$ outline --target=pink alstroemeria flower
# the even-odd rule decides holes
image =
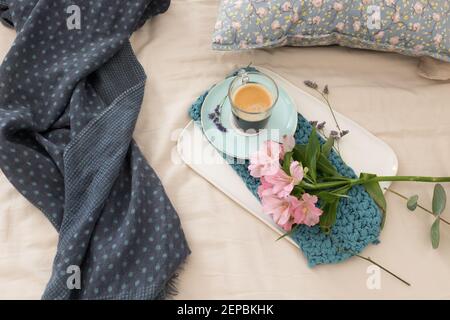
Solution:
[[[262,146],[260,150],[251,155],[250,160],[250,164],[247,168],[250,170],[250,174],[254,177],[260,178],[262,176],[271,175],[275,174],[278,170],[280,166],[279,160],[280,158],[281,146],[277,142],[271,141],[265,141]]]
[[[284,135],[282,139],[282,142],[280,155],[280,159],[283,159],[285,154],[285,153],[290,152],[293,150],[296,144],[295,138],[293,136],[289,135]]]
[[[261,199],[268,196],[273,195],[273,190],[272,192],[273,185],[266,180],[264,175],[260,179],[260,184],[257,191],[258,194],[260,199]]]
[[[293,161],[290,165],[290,175],[286,174],[286,173],[283,169],[279,168],[277,172],[273,175],[265,176],[266,183],[272,184],[272,193],[276,195],[281,198],[288,196],[292,191],[295,185],[298,185],[302,180],[304,176],[303,166],[297,161]]]
[[[316,207],[316,204],[318,200],[317,196],[311,195],[307,193],[303,193],[299,206],[295,208],[294,214],[294,223],[299,224],[304,224],[311,227],[319,223],[320,217],[323,212],[321,209]]]
[[[279,198],[274,195],[270,195],[262,198],[263,211],[267,214],[271,215],[274,221],[286,231],[290,231],[294,223],[293,214],[296,209],[300,204],[300,202],[297,198],[293,196],[289,196],[284,198]]]

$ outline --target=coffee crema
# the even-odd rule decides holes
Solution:
[[[267,111],[272,105],[272,98],[270,92],[262,85],[254,83],[249,83],[237,89],[235,93],[232,98],[234,106],[244,112],[251,113],[259,113]]]
[[[237,127],[247,132],[254,131],[252,132],[257,132],[267,126],[270,115],[270,109],[273,104],[272,95],[263,85],[255,83],[248,83],[238,88],[232,97],[232,103],[234,106],[233,111],[234,121]]]

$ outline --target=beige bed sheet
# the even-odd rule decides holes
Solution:
[[[413,284],[410,288],[382,272],[380,290],[366,287],[368,263],[355,257],[341,264],[308,268],[302,254],[286,241],[274,241],[277,235],[178,160],[175,149],[177,135],[188,121],[187,109],[192,101],[207,88],[235,68],[252,62],[272,69],[299,86],[308,78],[329,86],[335,109],[354,120],[391,145],[399,157],[399,174],[450,175],[450,83],[427,80],[416,75],[417,60],[399,55],[338,48],[286,48],[239,53],[215,52],[210,49],[210,38],[218,4],[216,0],[174,0],[168,12],[146,24],[132,39],[135,50],[149,77],[144,101],[134,136],[151,165],[155,168],[181,218],[192,252],[180,275],[178,287],[180,299],[259,298],[292,299],[343,298],[450,298],[450,227],[442,226],[441,246],[437,251],[430,248],[429,233],[432,217],[419,211],[411,213],[406,209],[404,201],[391,194],[387,195],[389,209],[387,221],[379,246],[370,246],[362,253],[376,259]],[[56,232],[40,212],[26,201],[1,174],[0,179],[0,299],[38,299],[42,293],[50,274],[57,238]],[[392,187],[406,194],[419,194],[425,203],[429,203],[432,195],[432,185],[396,184]],[[13,31],[0,28],[0,57],[5,56],[15,36]],[[450,219],[449,209],[444,216]]]

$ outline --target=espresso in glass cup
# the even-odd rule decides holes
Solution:
[[[242,69],[229,86],[228,95],[230,102],[235,126],[245,132],[250,133],[257,132],[266,127],[271,115],[273,109],[278,99],[278,87],[272,78],[260,72],[246,72]]]

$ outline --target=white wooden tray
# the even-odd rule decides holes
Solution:
[[[182,160],[196,172],[244,208],[279,234],[284,234],[283,230],[274,223],[271,218],[262,212],[262,208],[259,202],[247,188],[245,184],[226,161],[207,140],[202,133],[202,129],[190,121],[180,134],[178,139],[177,150]],[[341,157],[358,174],[362,172],[374,173],[378,175],[396,175],[398,168],[398,159],[393,150],[384,142],[353,121],[340,114],[335,112],[336,117],[341,128],[351,132],[340,141],[339,145]],[[299,112],[308,120],[326,121],[325,132],[327,136],[331,130],[336,130],[332,116],[327,105],[320,100],[297,87],[287,80],[269,69],[256,66],[254,67],[270,76],[284,88],[296,103]],[[389,187],[390,183],[382,183],[382,189]],[[290,238],[285,237],[285,239],[296,245]]]

